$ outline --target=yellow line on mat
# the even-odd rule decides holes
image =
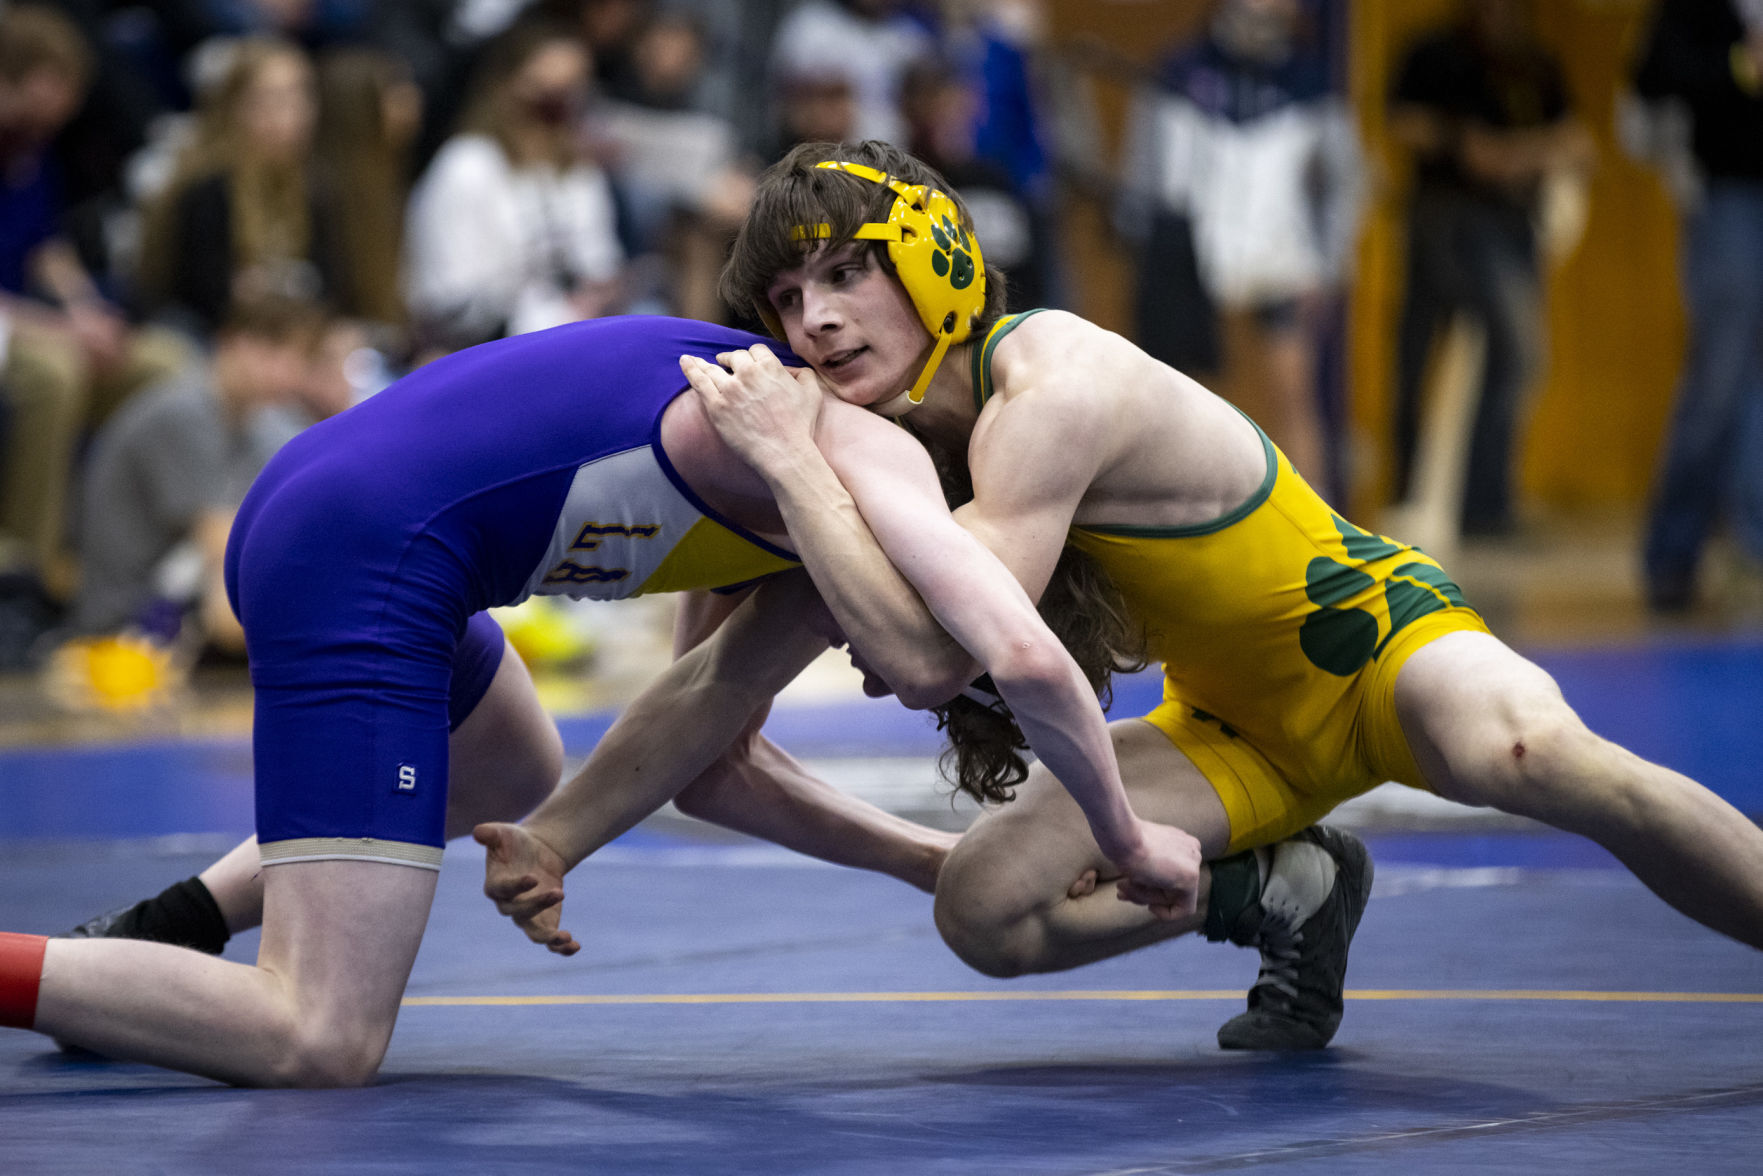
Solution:
[[[1018,990],[1012,991],[842,992],[822,993],[593,994],[517,996],[454,996],[406,997],[402,1003],[411,1007],[469,1006],[660,1005],[1054,1001],[1141,1001],[1240,1000],[1241,990]],[[1660,1003],[1763,1003],[1763,993],[1698,993],[1617,991],[1531,990],[1346,990],[1348,1000],[1506,1000]]]

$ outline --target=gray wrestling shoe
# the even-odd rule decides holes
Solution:
[[[1374,869],[1364,844],[1350,833],[1317,824],[1272,847],[1272,865],[1259,901],[1262,917],[1257,925],[1230,936],[1233,941],[1261,949],[1262,965],[1258,980],[1248,993],[1248,1009],[1221,1026],[1217,1036],[1221,1048],[1247,1050],[1311,1050],[1325,1047],[1335,1034],[1343,1013],[1344,980],[1350,944],[1369,899]]]

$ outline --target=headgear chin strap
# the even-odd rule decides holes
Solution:
[[[884,415],[901,415],[919,403],[950,346],[967,340],[983,313],[986,299],[985,265],[978,241],[962,223],[960,208],[947,194],[924,185],[910,185],[865,164],[825,160],[816,167],[840,171],[891,189],[896,195],[885,222],[864,223],[853,235],[853,239],[886,241],[888,257],[923,325],[936,341],[932,353],[902,404],[896,399],[881,407]],[[796,235],[799,240],[830,238],[831,227],[824,224],[797,226]],[[766,304],[760,314],[777,335],[782,333],[774,311]]]

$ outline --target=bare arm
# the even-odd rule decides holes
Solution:
[[[1198,860],[1198,843],[1180,830],[1139,820],[1126,798],[1105,719],[1082,672],[1043,621],[1015,572],[951,517],[936,485],[929,457],[913,439],[860,409],[830,414],[820,441],[883,551],[917,589],[939,622],[988,672],[1014,714],[1032,749],[1079,804],[1103,853],[1129,876],[1173,896],[1157,905],[1164,915],[1192,907]],[[1025,564],[1026,578],[1039,590],[1058,555],[1074,499],[1034,516],[1036,551],[1051,550],[1046,561]],[[1088,483],[1082,458],[1068,481]]]
[[[687,651],[625,710],[578,773],[519,826],[495,823],[478,826],[473,835],[488,848],[485,893],[533,939],[561,955],[575,954],[581,945],[559,925],[565,873],[678,794],[683,810],[839,864],[881,870],[928,890],[953,837],[898,819],[821,782],[757,734],[773,696],[828,645],[825,634],[802,620],[816,610],[812,585],[800,575],[770,581],[734,610],[711,639],[698,639],[722,619],[725,608],[715,597],[690,601],[679,637]]]
[[[970,656],[938,623],[917,592],[876,543],[852,495],[815,446],[824,396],[812,371],[786,369],[767,348],[723,355],[732,373],[693,357],[682,358],[682,367],[723,440],[767,480],[789,533],[823,598],[852,645],[908,706],[927,707],[944,702],[980,672]],[[876,428],[898,431],[877,419]]]
[[[847,634],[877,663],[898,653],[901,637],[840,612],[842,602],[861,599],[864,587],[841,556],[846,547],[878,546],[889,562],[912,584],[941,626],[990,674],[1035,752],[1079,804],[1103,853],[1146,891],[1161,892],[1150,905],[1165,917],[1194,907],[1199,845],[1181,830],[1140,821],[1127,800],[1104,717],[1080,669],[1042,621],[1023,585],[1038,594],[1056,562],[1072,512],[1099,459],[1099,448],[1075,443],[1085,433],[1063,434],[1065,452],[1051,469],[1058,475],[1055,489],[1037,496],[1034,510],[1024,515],[1030,539],[1026,557],[1010,568],[950,516],[927,453],[908,435],[868,413],[834,402],[821,407],[802,380],[767,372],[776,361],[767,353],[728,357],[732,374],[694,360],[682,363],[720,435],[766,478],[781,502],[795,499],[808,536],[819,535],[816,507],[838,512],[843,520],[831,551],[790,530],[816,578],[843,583],[822,593]]]
[[[763,586],[738,608],[714,639],[702,642],[680,658],[625,709],[580,770],[522,823],[572,867],[664,804],[722,754],[783,687],[827,646],[826,635],[798,622],[808,585],[796,577]]]
[[[760,707],[730,748],[674,799],[677,807],[685,813],[835,864],[887,874],[927,892],[933,890],[943,859],[958,837],[899,818],[830,786],[759,732],[770,704]],[[734,609],[728,598],[709,593],[688,593],[682,598],[675,626],[675,656],[681,656],[710,637]],[[820,600],[802,599],[802,616],[826,612]]]
[[[718,760],[675,800],[682,812],[835,864],[887,874],[928,893],[933,891],[942,862],[959,837],[905,820],[829,785],[763,735],[755,732]]]

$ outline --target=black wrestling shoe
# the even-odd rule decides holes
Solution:
[[[62,938],[124,938],[164,943],[217,955],[223,950],[229,937],[224,918],[207,888],[196,877],[175,884],[155,897],[96,916],[63,933]]]
[[[1232,940],[1261,950],[1262,964],[1259,978],[1248,994],[1248,1009],[1223,1025],[1216,1035],[1221,1048],[1247,1050],[1311,1050],[1325,1047],[1335,1034],[1343,1013],[1344,978],[1351,941],[1369,899],[1374,869],[1365,845],[1350,833],[1317,824],[1272,847],[1272,864],[1259,901],[1263,916],[1258,925]]]

